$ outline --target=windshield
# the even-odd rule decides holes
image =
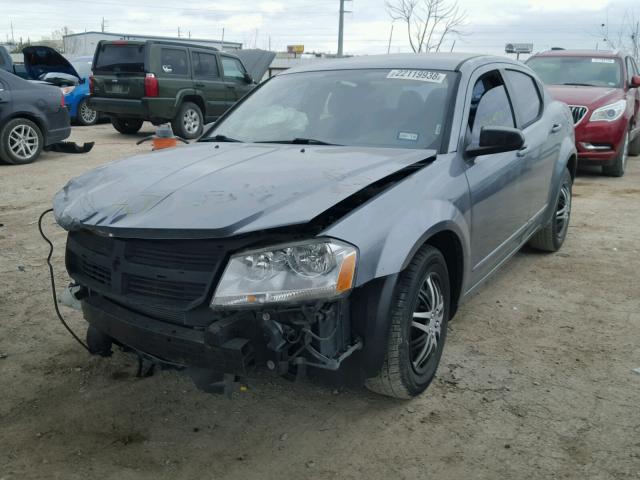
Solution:
[[[270,80],[251,95],[213,129],[208,137],[245,142],[331,144],[338,145],[407,148],[439,148],[446,116],[448,93],[454,83],[454,72],[414,70],[367,69],[293,73],[280,75]]]
[[[118,73],[122,72],[131,73],[144,73],[144,44],[137,44],[116,43],[112,44],[103,44],[98,52],[94,71]]]
[[[90,58],[86,60],[75,60],[71,62],[74,68],[78,74],[80,78],[85,78],[90,76],[91,74],[92,59]]]
[[[622,84],[621,64],[617,59],[611,58],[587,57],[544,56],[531,58],[526,64],[537,73],[545,84],[556,85],[579,85],[603,87],[615,87],[620,88]]]

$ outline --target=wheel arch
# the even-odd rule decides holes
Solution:
[[[204,100],[202,97],[194,92],[190,93],[185,93],[182,97],[179,103],[179,106],[186,102],[190,102],[196,104],[200,108],[203,118],[206,118],[206,108]]]
[[[17,119],[26,119],[32,121],[38,127],[43,138],[43,146],[47,145],[47,130],[45,126],[45,122],[39,117],[35,114],[30,112],[24,111],[16,111],[18,112],[13,112],[3,119],[0,125],[0,131],[9,121]]]

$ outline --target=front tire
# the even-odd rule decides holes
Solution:
[[[44,140],[41,130],[33,121],[22,118],[15,118],[6,123],[0,132],[0,159],[7,163],[16,165],[32,163],[38,158],[43,148]]]
[[[84,126],[88,126],[95,125],[98,120],[98,115],[97,111],[90,108],[88,102],[88,98],[84,98],[79,104],[77,110],[76,121],[79,125]]]
[[[131,118],[111,117],[111,122],[114,128],[120,133],[129,135],[136,134],[141,128],[144,120]]]
[[[622,177],[625,172],[626,164],[629,153],[630,148],[630,144],[629,140],[630,136],[629,131],[627,131],[624,138],[622,147],[618,155],[614,161],[612,165],[603,167],[602,170],[604,174],[609,176],[616,177]]]
[[[556,202],[556,207],[551,221],[537,232],[529,241],[529,245],[533,248],[542,251],[551,252],[555,252],[559,250],[563,244],[567,234],[570,220],[572,197],[572,178],[568,169],[565,169],[563,176],[561,185]]]
[[[196,104],[189,102],[184,102],[181,106],[176,116],[171,123],[173,132],[180,137],[186,139],[194,139],[199,137],[202,133],[204,124],[202,111],[200,109]]]
[[[629,155],[631,155],[635,156],[640,155],[640,131],[638,131],[635,138],[629,145]]]
[[[419,250],[409,265],[400,275],[390,313],[391,321],[387,349],[383,366],[377,376],[366,380],[365,384],[368,389],[380,394],[401,399],[410,399],[420,394],[429,386],[435,375],[442,353],[445,341],[450,310],[450,288],[448,271],[444,257],[439,250],[427,244]]]

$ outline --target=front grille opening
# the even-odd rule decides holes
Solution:
[[[198,283],[183,281],[172,281],[155,278],[147,278],[135,275],[127,275],[126,287],[126,291],[133,294],[164,300],[174,300],[180,302],[189,303],[198,299],[206,293],[207,285],[202,283]]]
[[[588,111],[587,107],[583,106],[569,105],[570,110],[573,118],[574,125],[577,125],[584,118]]]
[[[79,273],[100,284],[107,286],[111,286],[111,272],[106,268],[92,262],[88,259],[72,255],[71,260],[71,265],[70,265],[72,272]]]

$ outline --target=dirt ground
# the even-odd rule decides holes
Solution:
[[[175,371],[163,371],[148,379],[135,379],[135,359],[119,352],[109,359],[89,357],[63,329],[53,312],[45,260],[47,249],[37,232],[37,215],[50,206],[53,194],[71,177],[110,160],[151,148],[147,145],[136,147],[132,138],[119,135],[107,124],[88,128],[74,128],[73,141],[96,140],[96,147],[89,155],[44,154],[34,165],[0,167],[0,479],[251,479],[296,478],[323,479],[387,478],[516,479],[558,478],[621,479],[640,478],[640,375],[631,371],[640,365],[640,157],[630,159],[626,176],[619,180],[584,171],[576,181],[572,222],[564,248],[554,256],[523,250],[463,307],[453,321],[437,379],[424,395],[411,402],[393,401],[356,388],[338,389],[312,382],[297,384],[264,376],[249,383],[249,390],[233,399],[199,392],[187,377]],[[45,224],[56,245],[54,260],[59,286],[67,282],[63,264],[64,234],[49,217]],[[73,327],[84,335],[84,323],[78,313],[63,309]]]

